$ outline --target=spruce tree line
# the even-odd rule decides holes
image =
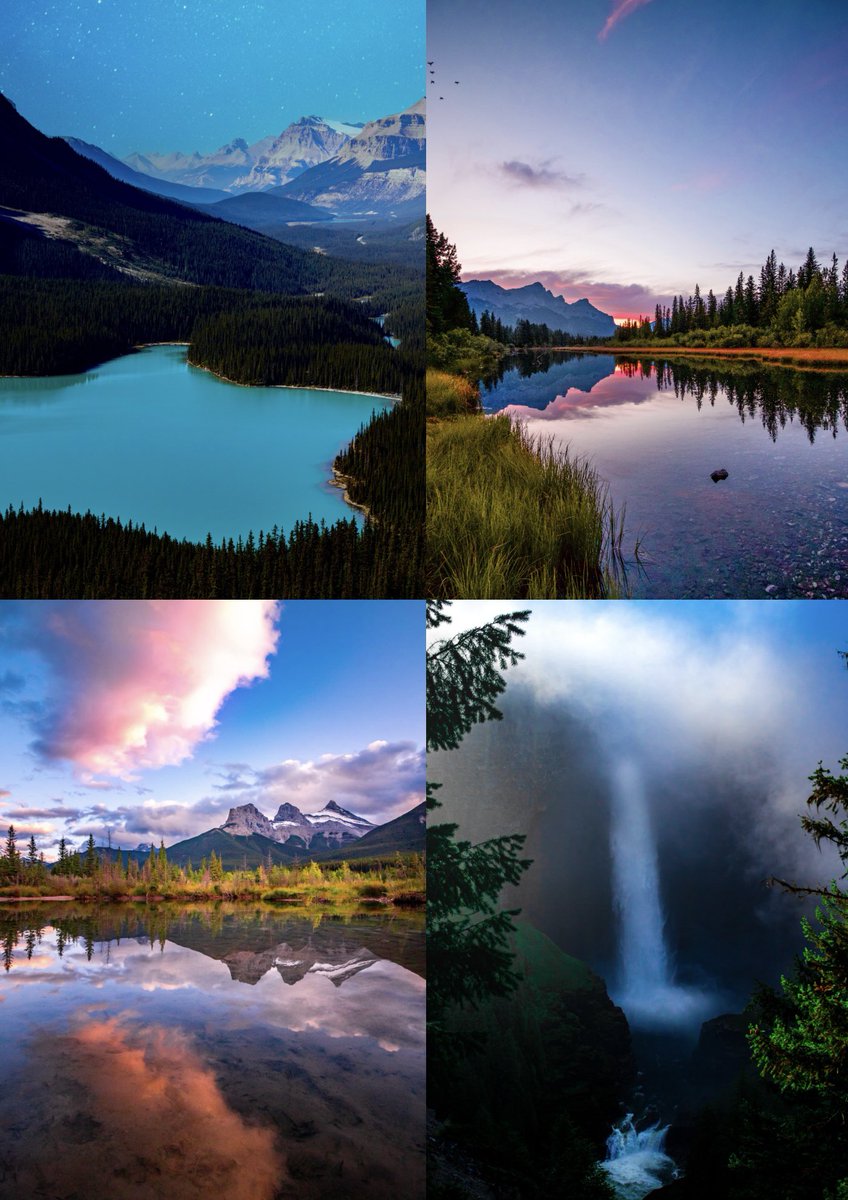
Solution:
[[[736,340],[742,346],[755,333],[766,334],[778,344],[793,345],[837,345],[848,345],[848,259],[841,269],[836,253],[832,254],[829,263],[821,264],[812,246],[797,271],[777,261],[775,251],[771,251],[757,276],[740,272],[735,283],[718,296],[710,289],[704,297],[698,284],[689,297],[675,296],[670,306],[657,305],[652,319],[646,316],[620,326],[615,335],[618,341],[652,338],[659,339],[713,331],[737,329]]]

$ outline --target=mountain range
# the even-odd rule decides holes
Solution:
[[[561,330],[572,335],[606,337],[611,336],[616,329],[613,317],[596,308],[585,298],[568,304],[562,296],[554,294],[538,282],[511,289],[505,288],[487,279],[474,279],[457,284],[478,318],[486,310],[507,325],[514,326],[520,319],[536,324],[545,324],[552,330]]]
[[[391,857],[398,853],[423,853],[426,822],[426,805],[422,803],[391,821],[377,825],[331,801],[317,813],[305,814],[294,805],[286,803],[280,805],[272,820],[252,804],[233,807],[222,825],[167,847],[168,860],[183,867],[190,861],[196,866],[213,852],[221,858],[225,869],[252,868],[270,861],[274,863]],[[124,854],[143,864],[152,847],[144,843]],[[117,856],[118,849],[97,846],[98,853],[111,857]],[[84,854],[88,843],[79,848]]]
[[[251,144],[239,137],[211,154],[134,153],[122,162],[98,147],[69,136],[65,139],[74,150],[102,166],[116,179],[181,202],[209,208],[216,215],[257,228],[281,223],[325,220],[332,215],[413,218],[423,212],[425,180],[425,103],[423,99],[408,109],[360,126],[346,125],[314,116],[302,117],[280,133]],[[235,204],[259,191],[265,198],[264,209]],[[249,219],[262,211],[262,226]]]
[[[62,138],[48,138],[27,122],[5,96],[0,97],[0,271],[9,274],[167,282],[175,281],[296,294],[331,290],[326,281],[332,266],[322,255],[292,247],[209,215],[214,205],[197,209],[131,185],[112,176],[103,166],[76,152]]]
[[[305,116],[290,125],[279,134],[266,137],[251,145],[239,137],[209,155],[181,153],[133,153],[125,159],[128,166],[147,176],[192,187],[220,189],[232,193],[262,189],[286,183],[305,171],[333,157],[348,142],[359,133],[362,127],[329,122],[317,116]]]

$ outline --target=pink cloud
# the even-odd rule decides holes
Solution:
[[[503,287],[510,288],[520,287],[537,281],[556,295],[562,295],[569,303],[585,297],[597,308],[619,319],[633,319],[644,314],[652,317],[657,303],[670,306],[673,298],[673,292],[658,291],[639,283],[620,283],[594,280],[589,272],[575,271],[535,271],[508,269],[489,271],[482,269],[464,274],[467,278],[487,278]]]
[[[49,1074],[57,1095],[74,1097],[73,1119],[48,1121],[49,1130],[29,1121],[15,1145],[13,1170],[19,1195],[101,1194],[119,1200],[157,1194],[153,1180],[162,1181],[160,1193],[176,1200],[199,1200],[211,1194],[234,1200],[273,1200],[281,1187],[290,1192],[290,1177],[273,1128],[264,1120],[244,1117],[228,1103],[214,1072],[182,1033],[159,1026],[132,1028],[119,1018],[91,1018],[74,1031],[51,1041],[52,1062],[42,1046],[34,1049],[27,1087],[44,1088]],[[96,1145],[74,1133],[78,1127],[97,1130]]]
[[[637,9],[650,2],[650,0],[617,0],[601,31],[598,35],[599,40],[605,40],[614,27],[621,21]]]
[[[35,751],[45,759],[71,761],[85,778],[104,776],[132,779],[138,770],[176,764],[190,757],[196,745],[213,735],[217,714],[226,697],[236,688],[268,676],[268,657],[275,651],[278,638],[276,601],[90,601],[46,604],[30,614],[29,639],[48,661],[54,676],[53,701],[36,723]]]

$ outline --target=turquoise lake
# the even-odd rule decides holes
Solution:
[[[309,389],[236,386],[188,364],[185,346],[153,346],[73,376],[0,380],[0,503],[28,508],[42,502],[45,507],[103,514],[193,541],[245,536],[277,526],[287,531],[307,515],[331,523],[356,514],[330,482],[332,460],[371,416],[391,404],[389,398]]]

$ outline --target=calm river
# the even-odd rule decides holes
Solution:
[[[615,507],[626,512],[625,554],[630,558],[638,541],[643,570],[630,569],[629,583],[633,596],[660,598],[848,597],[848,373],[711,361],[596,354],[524,354],[504,359],[500,377],[480,389],[486,412],[506,411],[525,422],[529,431],[592,461],[608,486]],[[728,478],[713,483],[712,471],[728,471]]]
[[[248,905],[143,908],[125,904],[99,908],[47,903],[35,906],[0,905],[0,927],[6,966],[0,989],[3,1036],[3,1087],[0,1096],[0,1197],[75,1200],[97,1196],[117,1200],[283,1200],[424,1198],[424,1128],[425,1124],[423,918],[393,915],[342,916]]]

